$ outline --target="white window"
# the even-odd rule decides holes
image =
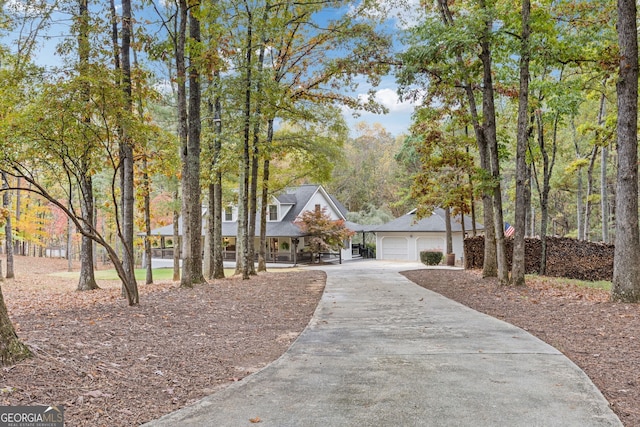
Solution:
[[[225,208],[224,217],[224,221],[229,221],[229,222],[233,221],[233,210],[232,206],[228,206]]]
[[[268,215],[269,221],[277,221],[278,219],[278,212],[277,205],[269,205],[268,208]]]

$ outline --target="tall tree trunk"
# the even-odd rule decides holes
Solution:
[[[618,168],[616,194],[616,225],[612,295],[613,301],[636,302],[640,301],[640,244],[638,218],[638,154],[637,131],[638,109],[638,50],[636,0],[617,0],[618,17],[617,28],[620,51],[620,67],[617,85],[618,104],[617,135]]]
[[[151,191],[150,180],[148,172],[148,162],[147,157],[145,154],[142,159],[142,165],[143,173],[142,177],[143,197],[144,225],[145,229],[144,248],[146,263],[146,277],[145,284],[153,284],[153,278],[152,252],[151,243],[151,224],[150,201],[150,193]]]
[[[584,198],[583,189],[583,172],[581,167],[577,171],[576,209],[577,229],[577,234],[578,240],[582,240],[584,235],[584,226],[583,215],[584,211],[583,196]],[[572,137],[574,145],[576,160],[578,160],[582,158],[578,144],[577,134],[573,116],[571,120]]]
[[[67,224],[67,230],[66,249],[67,267],[69,272],[73,271],[73,224],[72,220],[68,217]],[[69,199],[69,203],[68,207],[71,208],[72,200],[72,194],[70,194]]]
[[[472,235],[474,238],[477,234],[476,220],[476,216],[474,196],[474,185],[472,175],[471,173],[468,174],[469,192],[469,199],[471,214],[472,231]],[[465,133],[468,138],[468,130],[465,126]],[[466,149],[467,154],[469,154],[469,146],[467,146]]]
[[[143,199],[144,231],[145,229],[144,246],[144,251],[146,262],[146,271],[145,284],[153,284],[153,274],[151,237],[151,214],[150,210],[151,198],[151,183],[149,174],[148,159],[148,151],[149,149],[147,141],[142,158],[142,180],[141,180]],[[139,91],[136,97],[136,104],[138,116],[141,121],[144,117],[144,113],[142,96]],[[139,69],[137,51],[134,47],[132,51],[135,69]],[[132,40],[133,42],[133,33]]]
[[[96,241],[92,240],[93,262],[93,266],[94,270],[98,270],[98,246]],[[93,212],[94,224],[97,231],[97,223],[98,213],[96,199],[94,193],[93,204],[92,202],[93,208]]]
[[[452,254],[453,252],[453,244],[451,226],[451,212],[449,207],[445,207],[444,212],[445,210],[445,251],[447,255]]]
[[[221,163],[222,149],[222,117],[221,96],[217,90],[214,104],[214,128],[215,126],[214,136],[215,140],[214,145],[214,176],[215,178],[213,191],[214,201],[214,230],[212,242],[213,248],[213,262],[214,266],[213,273],[213,279],[225,278],[224,265],[222,226],[222,167]],[[216,70],[215,77],[218,87],[220,84],[220,72]]]
[[[185,175],[186,160],[188,153],[188,120],[187,103],[186,80],[186,37],[188,14],[188,6],[186,0],[179,0],[178,15],[177,19],[178,25],[178,31],[176,37],[175,50],[176,72],[177,100],[177,113],[178,117],[177,130],[178,137],[180,144],[180,153],[182,165],[182,170],[181,185],[183,194],[181,199],[177,197],[174,200],[183,200],[182,209],[182,227],[181,238],[179,241],[174,239],[174,280],[176,280],[176,276],[182,281],[175,271],[179,264],[176,260],[176,251],[180,253],[180,258],[185,262],[187,247],[187,229],[190,223],[189,218],[191,213],[186,211],[191,205],[185,205],[184,200],[189,193],[188,186],[191,184]],[[179,225],[174,211],[174,236]]]
[[[19,361],[31,356],[31,353],[27,346],[20,342],[8,314],[7,308],[4,301],[1,289],[0,290],[0,365],[5,366],[12,365]],[[12,238],[11,215],[7,215],[5,226],[7,253],[7,278],[14,278],[13,265],[13,251]],[[10,210],[10,196],[8,191],[3,191],[3,207]],[[0,186],[8,187],[8,182],[4,171],[1,175]],[[0,280],[2,277],[2,272],[0,267]],[[11,268],[11,274],[8,273]]]
[[[80,264],[80,275],[77,290],[82,291],[97,289],[99,288],[95,279],[93,261],[93,240],[84,234],[81,239]],[[95,221],[93,205],[93,190],[91,177],[86,175],[81,177],[81,184],[80,199],[82,216],[86,224],[85,230],[88,234],[92,228],[95,228]]]
[[[126,123],[122,116],[119,118],[120,156],[120,172],[121,200],[118,204],[121,208],[117,219],[118,239],[122,246],[122,258],[105,241],[103,244],[122,282],[122,295],[127,298],[129,306],[139,305],[139,294],[134,269],[135,265],[133,246],[134,222],[134,208],[133,149]],[[128,116],[132,110],[131,83],[131,71],[130,52],[132,19],[131,10],[131,0],[125,0],[121,1],[122,19],[122,46],[118,42],[117,19],[114,1],[110,0],[110,8],[112,28],[112,44],[115,69],[121,72],[121,78],[118,82],[125,96],[126,101],[124,114]]]
[[[118,31],[118,19],[114,0],[109,0],[110,9],[111,25],[111,33],[113,48],[113,53],[114,67],[117,71],[121,68],[120,59],[120,48],[118,42],[119,38]]]
[[[256,231],[257,209],[257,189],[259,162],[258,145],[259,133],[259,118],[256,118],[256,123],[254,123],[254,133],[253,142],[251,146],[251,166],[250,181],[248,199],[247,232],[247,255],[246,264],[249,275],[256,275],[255,262],[255,243]],[[258,112],[255,116],[259,116]]]
[[[251,149],[251,181],[249,199],[248,232],[249,237],[248,241],[249,273],[255,275],[256,273],[254,261],[255,257],[255,244],[256,230],[257,208],[257,189],[260,151],[259,148],[261,125],[262,103],[262,72],[264,64],[265,44],[267,42],[262,35],[258,57],[257,70],[258,75],[255,92],[257,96],[255,111],[254,115],[255,117],[253,133],[253,141]],[[265,6],[264,20],[266,22],[269,5]]]
[[[537,131],[537,138],[539,150],[542,156],[543,161],[542,174],[542,185],[534,163],[530,164],[533,169],[533,176],[540,202],[541,214],[540,228],[541,250],[541,257],[539,269],[539,274],[544,275],[546,271],[546,242],[548,223],[549,198],[551,177],[554,167],[557,149],[557,129],[559,121],[559,113],[555,114],[553,129],[552,139],[551,158],[549,155],[544,132],[544,123],[541,111],[537,110],[534,115]]]
[[[215,239],[217,231],[217,224],[221,221],[221,217],[216,218],[216,208],[215,206],[218,198],[216,194],[218,187],[215,183],[210,183],[208,186],[208,212],[206,224],[207,224],[206,236],[205,239],[209,242],[205,246],[205,269],[204,267],[205,278],[212,279],[224,278],[224,269],[216,265],[216,248],[221,254],[222,246],[221,239]],[[219,274],[219,278],[215,276]]]
[[[520,83],[518,117],[517,122],[518,127],[517,136],[516,165],[516,191],[515,214],[515,230],[513,242],[512,267],[512,281],[514,285],[525,285],[525,242],[527,205],[526,207],[527,177],[526,151],[529,135],[529,113],[528,109],[529,85],[529,38],[530,32],[529,28],[530,0],[522,0],[522,29],[520,63]]]
[[[482,277],[497,277],[497,263],[496,234],[493,226],[494,220],[492,198],[491,192],[485,184],[482,196],[483,211],[485,230],[485,236],[483,270]],[[467,97],[468,107],[473,126],[480,159],[480,164],[481,168],[489,173],[491,172],[490,158],[487,139],[483,127],[482,127],[477,109],[477,104],[472,86],[465,75],[463,80],[463,86]],[[448,7],[446,0],[439,0],[438,5],[440,9],[442,18],[444,23],[449,26],[453,25],[453,17]],[[460,69],[463,73],[466,68],[464,61],[460,54],[456,60]]]
[[[1,290],[0,291],[0,365],[5,366],[9,366],[31,356],[31,353],[28,347],[20,341],[16,333],[13,325],[9,317],[8,313]]]
[[[590,230],[591,208],[591,196],[593,192],[594,171],[596,159],[598,155],[599,148],[596,144],[592,150],[589,164],[587,172],[587,181],[586,198],[584,206],[584,214],[583,221],[584,227],[582,239],[586,241],[590,241]]]
[[[7,211],[8,214],[6,218],[5,227],[6,258],[6,279],[15,278],[14,265],[14,256],[13,233],[11,214],[11,194],[7,191],[3,191],[3,206]],[[6,174],[2,172],[0,185],[6,188],[9,187]]]
[[[133,148],[130,133],[127,126],[123,126],[123,137],[121,143],[121,161],[123,173],[122,190],[122,224],[123,262],[123,266],[126,273],[127,285],[124,290],[127,294],[127,299],[130,305],[137,305],[139,301],[137,282],[135,278],[134,229],[134,165]],[[131,64],[130,55],[130,50],[132,29],[131,0],[122,0],[122,36],[121,43],[122,87],[125,94],[127,115],[132,111]]]
[[[212,254],[211,237],[213,226],[212,200],[207,197],[206,204],[207,209],[205,214],[203,214],[204,230],[204,236],[202,241],[203,249],[203,274],[205,278],[210,278],[212,273]],[[208,186],[209,192],[211,192],[212,184],[211,182]]]
[[[480,44],[481,49],[480,58],[483,65],[483,127],[491,162],[491,172],[493,180],[492,205],[496,244],[497,274],[499,281],[504,284],[509,283],[509,271],[507,265],[507,259],[505,247],[504,228],[500,179],[500,167],[499,163],[495,115],[494,94],[492,78],[492,63],[490,43],[490,36],[493,22],[484,0],[480,0],[481,8],[487,12],[485,20],[484,33]]]
[[[207,234],[208,234],[210,243],[210,260],[208,279],[219,279],[225,277],[223,259],[222,222],[222,173],[220,161],[222,144],[221,102],[219,92],[220,74],[217,70],[213,75],[214,83],[214,100],[208,103],[209,109],[209,114],[212,118],[213,138],[213,146],[210,147],[213,154],[212,164],[213,176],[212,181],[209,185],[209,207],[208,205],[209,218]]]
[[[600,187],[601,205],[601,218],[602,242],[609,243],[609,230],[608,226],[609,218],[609,209],[608,192],[607,177],[608,155],[608,144],[602,144],[601,161]],[[606,99],[604,92],[601,96],[598,118],[598,127],[602,126],[604,122],[605,109],[606,105],[605,103]]]
[[[242,275],[243,279],[248,279],[249,277],[248,272],[245,277],[245,269],[244,265],[246,260],[245,254],[246,248],[247,224],[247,210],[248,206],[247,199],[247,193],[248,189],[247,180],[247,171],[244,167],[244,160],[239,160],[239,172],[240,170],[239,181],[238,210],[236,246],[236,262],[235,275]]]
[[[605,243],[609,243],[609,202],[607,178],[607,168],[609,155],[607,146],[603,146],[601,156],[601,205],[602,241]]]
[[[182,244],[180,234],[180,211],[178,207],[180,203],[179,194],[179,183],[176,183],[173,195],[173,237],[173,275],[172,280],[176,282],[180,281],[180,262],[182,249]]]
[[[267,216],[267,209],[269,198],[268,194],[269,190],[268,184],[270,171],[270,161],[268,158],[263,161],[263,182],[261,198],[260,221],[261,226],[260,229],[259,250],[258,257],[258,271],[261,272],[267,271],[266,263],[267,264],[266,250],[267,240],[266,234]]]
[[[269,193],[270,163],[268,155],[263,162],[263,179],[261,200],[260,223],[260,231],[258,263],[258,271],[267,271],[266,265],[267,261],[266,256],[266,251],[267,239],[266,235],[267,215],[267,210]],[[270,148],[273,138],[273,131],[274,119],[268,119],[268,124],[266,146]]]
[[[22,214],[21,210],[22,206],[22,192],[20,191],[21,185],[21,178],[19,177],[17,178],[16,203],[15,212],[16,226],[13,230],[14,234],[19,236],[20,231],[17,225],[20,223]],[[24,245],[18,243],[18,247],[17,250],[19,255],[24,255]],[[16,252],[15,244],[14,244],[12,239],[11,255],[13,256]],[[9,270],[6,275],[9,276]],[[7,266],[8,271],[10,266]]]
[[[525,237],[528,236],[532,237],[536,235],[535,234],[533,225],[535,221],[534,220],[534,215],[532,203],[532,189],[531,191],[532,170],[531,165],[527,165],[526,172],[526,184],[524,198],[525,198],[526,220],[526,232]],[[530,130],[531,133],[531,127]]]
[[[201,191],[200,186],[201,121],[201,99],[200,76],[196,57],[190,57],[189,72],[189,90],[187,143],[182,152],[183,172],[183,235],[185,239],[184,245],[185,251],[183,259],[183,272],[181,280],[181,287],[192,287],[198,284],[206,283],[203,273],[202,234],[202,206],[200,200]],[[197,45],[201,42],[200,23],[198,15],[199,4],[191,4],[188,11],[189,33],[190,39]]]
[[[241,167],[241,173],[239,205],[238,232],[237,236],[240,244],[237,247],[239,252],[237,258],[242,260],[242,265],[236,266],[236,273],[240,272],[243,279],[249,279],[251,268],[248,264],[254,261],[249,259],[249,235],[248,231],[249,203],[250,160],[251,105],[253,52],[252,34],[253,28],[252,15],[247,5],[248,24],[247,25],[247,38],[245,70],[245,99],[243,115],[244,117],[244,131]]]
[[[541,111],[537,111],[535,115],[537,126],[537,138],[540,151],[543,157],[543,183],[541,189],[538,183],[538,190],[540,199],[541,215],[540,229],[541,249],[541,256],[539,268],[539,274],[543,276],[546,272],[547,247],[546,243],[547,239],[548,219],[548,191],[545,191],[547,172],[548,158],[544,133],[544,125]]]
[[[95,226],[93,187],[90,172],[91,167],[89,163],[88,151],[80,161],[81,172],[79,176],[81,213],[86,223],[86,230]],[[79,30],[78,37],[79,71],[81,76],[86,77],[88,72],[87,68],[89,60],[90,49],[89,40],[89,21],[88,0],[79,0]],[[80,260],[81,266],[79,279],[77,287],[78,291],[92,290],[98,288],[94,273],[93,254],[93,241],[88,237],[84,235],[81,238],[81,245]],[[89,102],[90,96],[88,84],[83,84],[83,95],[85,102]],[[91,122],[91,117],[82,118],[87,125]]]

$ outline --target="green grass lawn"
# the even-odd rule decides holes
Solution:
[[[611,291],[612,282],[608,281],[585,281],[569,279],[564,279],[569,283],[573,283],[579,285],[577,286],[582,286],[591,288],[602,289],[607,291]]]
[[[605,290],[610,292],[612,284],[610,281],[588,281],[573,279],[556,277],[552,277],[546,276],[543,280],[550,280],[555,284],[561,286],[565,284],[577,285],[578,286]],[[542,279],[539,275],[527,275],[528,278],[533,279]]]

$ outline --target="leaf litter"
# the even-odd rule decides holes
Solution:
[[[15,278],[1,283],[5,300],[19,337],[31,347],[34,357],[0,370],[0,405],[64,405],[66,426],[128,426],[141,424],[188,405],[269,364],[283,353],[309,322],[324,289],[325,275],[319,271],[270,272],[245,280],[233,278],[218,280],[190,289],[180,289],[177,283],[165,282],[149,285],[139,283],[141,305],[130,308],[122,297],[119,282],[99,281],[100,290],[76,292],[76,279],[52,276],[48,273],[67,270],[67,260],[15,256]]]

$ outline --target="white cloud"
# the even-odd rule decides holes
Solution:
[[[384,88],[375,92],[374,97],[375,101],[383,106],[391,113],[397,112],[408,113],[413,112],[414,106],[419,105],[415,103],[407,100],[401,101],[396,91],[390,88]],[[369,99],[369,94],[361,94],[357,97],[365,104]]]
[[[407,101],[400,101],[396,91],[392,88],[384,88],[377,90],[374,94],[375,100],[382,105],[388,110],[388,114],[376,114],[368,112],[357,112],[346,107],[342,107],[342,111],[346,121],[351,128],[355,129],[357,122],[363,122],[371,124],[378,123],[383,125],[385,129],[394,135],[399,135],[407,132],[411,123],[411,119],[414,108],[417,104]],[[369,94],[363,93],[357,97],[364,103],[369,100]]]
[[[387,89],[382,89],[376,92],[375,96],[375,100],[386,107],[391,112],[412,112],[414,107],[414,103],[407,101],[400,101],[399,97],[396,91],[391,89],[385,88]]]
[[[20,15],[28,17],[37,17],[42,14],[47,13],[54,8],[54,5],[50,5],[44,0],[37,1],[15,0],[8,0],[3,7],[6,11]]]
[[[396,28],[405,29],[413,26],[423,19],[424,13],[424,9],[420,4],[420,0],[374,0],[375,5],[367,8],[363,11],[357,11],[353,6],[350,13],[354,14],[357,13],[360,17],[363,13],[370,17],[376,19],[386,19],[394,21]]]

